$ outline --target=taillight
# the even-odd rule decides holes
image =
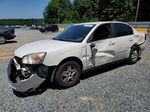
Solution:
[[[147,39],[147,35],[145,33],[145,41]]]

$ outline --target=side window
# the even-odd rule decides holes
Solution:
[[[111,37],[111,25],[109,24],[103,24],[105,25],[101,25],[97,28],[93,34],[93,39],[90,41],[96,41],[104,39],[107,39]]]
[[[121,36],[132,35],[133,33],[133,31],[131,27],[125,24],[118,23],[114,23],[113,26],[113,37],[117,37]]]

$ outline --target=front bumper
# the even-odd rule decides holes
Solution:
[[[8,81],[10,86],[15,90],[19,92],[26,92],[31,91],[35,89],[41,85],[45,80],[46,79],[41,77],[36,73],[30,73],[25,70],[25,68],[17,67],[20,66],[17,62],[16,60],[14,63],[14,59],[11,59],[8,66]],[[22,77],[24,73],[24,75],[28,74],[29,76],[27,78],[19,79],[20,75]]]
[[[146,42],[142,43],[139,47],[140,47],[139,51],[139,55],[141,55],[144,50],[146,46]]]

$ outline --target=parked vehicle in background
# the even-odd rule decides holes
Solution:
[[[49,24],[47,25],[46,25],[40,28],[39,30],[40,32],[44,32],[48,31],[57,32],[59,30],[57,25],[53,24]]]
[[[57,83],[57,85],[63,88],[70,87],[74,85],[79,81],[81,73],[86,70],[95,68],[96,67],[118,61],[126,59],[132,64],[137,62],[139,57],[144,49],[145,48],[146,36],[144,33],[139,33],[133,28],[127,24],[122,22],[116,22],[98,22],[77,24],[73,25],[62,32],[56,36],[51,40],[44,40],[31,43],[23,46],[17,49],[14,53],[14,57],[10,61],[8,68],[8,76],[9,82],[11,86],[15,91],[24,92],[30,91],[35,89],[47,79],[53,82]]]
[[[11,27],[8,27],[0,26],[0,44],[3,44],[7,41],[5,40],[10,40],[15,38],[16,37],[15,34],[15,29]]]
[[[28,28],[35,30],[38,30],[42,27],[40,26],[33,25]]]

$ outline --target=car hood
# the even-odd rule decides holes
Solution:
[[[20,58],[24,57],[24,56],[29,54],[42,52],[46,52],[46,53],[59,51],[59,50],[72,47],[77,45],[77,47],[79,43],[71,42],[62,41],[56,40],[40,40],[42,41],[38,41],[31,43],[27,44],[17,49],[14,53],[14,55],[20,57]]]

